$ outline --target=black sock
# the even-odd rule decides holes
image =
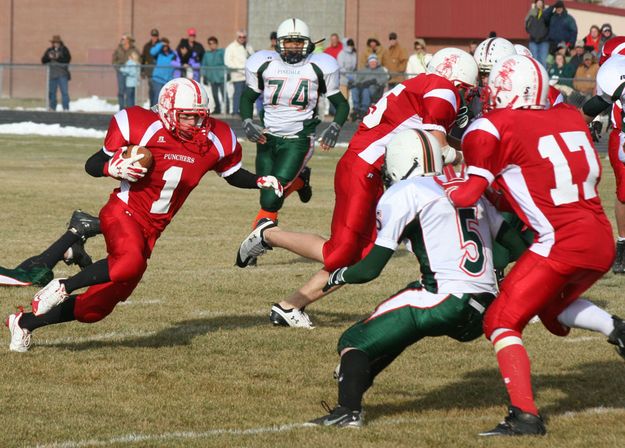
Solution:
[[[339,375],[339,386],[338,401],[339,405],[344,406],[352,410],[356,410],[360,411],[362,408],[362,398],[370,383],[370,369],[368,356],[365,352],[355,349],[353,349],[344,354],[341,358],[341,365]]]
[[[387,366],[391,364],[401,352],[393,354],[386,354],[370,362],[370,386],[377,375],[384,370]]]
[[[109,282],[110,280],[108,265],[108,259],[102,259],[85,268],[77,274],[63,281],[67,292],[70,293],[78,289],[88,286]]]
[[[51,270],[55,267],[58,262],[62,260],[66,251],[75,243],[80,240],[80,236],[68,231],[52,244],[43,252],[39,255],[28,259],[21,263],[17,268],[28,269],[36,265],[39,266],[44,266]]]
[[[19,322],[19,326],[32,332],[34,330],[43,326],[71,321],[75,320],[74,313],[74,308],[76,297],[72,295],[65,301],[52,309],[47,313],[40,316],[36,316],[32,313],[24,313]]]

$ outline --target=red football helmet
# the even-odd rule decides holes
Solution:
[[[611,55],[616,54],[625,55],[625,36],[615,36],[604,43],[599,60],[599,65],[602,65]]]
[[[191,142],[202,145],[207,143],[207,136],[210,126],[208,103],[208,95],[202,85],[192,79],[184,78],[176,78],[165,84],[159,93],[158,112],[163,125],[177,138],[185,142]],[[194,116],[196,122],[192,124],[182,122],[185,118],[180,115]]]

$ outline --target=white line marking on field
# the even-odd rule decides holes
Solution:
[[[97,439],[77,441],[70,441],[36,445],[37,448],[79,448],[97,446],[105,446],[115,444],[129,444],[142,442],[209,438],[223,435],[240,436],[287,432],[298,429],[315,428],[311,423],[295,423],[291,424],[245,429],[216,429],[198,432],[190,431],[155,434],[138,434],[134,433],[112,437],[108,439]],[[369,427],[390,426],[408,423],[430,423],[433,417],[407,417],[403,418],[376,420],[368,424]],[[591,415],[613,413],[623,413],[624,409],[604,407],[595,407],[564,413],[562,417],[570,418],[582,415]],[[490,420],[494,418],[487,415],[473,417],[449,416],[442,416],[434,417],[438,420],[461,421],[473,422]]]
[[[157,299],[153,299],[151,300],[140,300],[136,301],[132,300],[128,300],[123,302],[120,302],[119,305],[143,305],[158,304],[163,303],[163,300]]]
[[[571,343],[585,342],[590,341],[594,341],[600,339],[599,337],[595,336],[582,336],[580,337],[567,337],[563,339],[564,342]]]

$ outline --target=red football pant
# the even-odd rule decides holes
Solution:
[[[74,310],[74,316],[79,322],[92,323],[101,320],[113,311],[116,304],[127,299],[138,284],[147,267],[147,262],[159,234],[145,225],[140,224],[138,217],[120,200],[112,195],[109,201],[101,210],[99,215],[101,228],[106,243],[110,282],[91,286],[84,293],[77,295]]]
[[[348,266],[360,260],[369,252],[375,241],[377,233],[376,224],[376,206],[378,201],[383,193],[383,186],[381,174],[377,169],[360,158],[356,153],[349,151],[342,156],[337,165],[334,179],[335,199],[331,228],[331,237],[323,246],[323,253],[325,270],[329,272],[344,266]]]
[[[614,128],[610,133],[608,144],[608,152],[610,163],[614,172],[616,184],[616,194],[617,198],[620,202],[625,203],[625,163],[620,160],[618,154],[623,142],[621,138],[621,132]]]
[[[484,332],[486,337],[490,339],[492,332],[497,329],[506,328],[522,333],[524,328],[533,316],[538,315],[546,328],[555,335],[564,336],[568,334],[569,328],[562,326],[557,320],[557,316],[571,303],[604,275],[608,268],[602,271],[578,267],[547,258],[528,250],[521,257],[505,278],[501,286],[500,293],[487,310],[484,319]]]

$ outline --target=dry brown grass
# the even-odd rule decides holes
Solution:
[[[265,256],[256,268],[241,270],[233,266],[236,249],[257,210],[257,192],[234,189],[213,174],[208,174],[157,244],[147,273],[133,296],[107,319],[92,326],[74,323],[44,328],[34,333],[34,347],[27,355],[8,352],[8,332],[3,329],[0,369],[0,447],[32,446],[193,447],[218,446],[378,447],[382,446],[465,447],[535,446],[558,447],[617,446],[625,436],[623,399],[625,365],[600,335],[575,330],[568,339],[552,337],[539,324],[528,327],[525,340],[532,359],[539,406],[549,420],[549,434],[545,439],[480,440],[475,433],[493,426],[505,414],[506,396],[490,345],[483,338],[465,345],[443,338],[425,340],[410,349],[379,378],[365,400],[368,427],[357,431],[279,426],[304,422],[323,413],[318,401],[336,402],[336,388],[331,373],[337,361],[335,345],[341,331],[416,276],[414,257],[400,251],[380,279],[368,285],[347,287],[309,309],[318,328],[312,331],[272,328],[267,318],[270,304],[291,292],[319,267],[279,249]],[[0,264],[11,266],[44,247],[60,234],[74,207],[97,213],[114,184],[110,179],[92,179],[81,170],[85,159],[100,146],[100,141],[85,139],[0,136],[0,170],[2,206]],[[318,153],[312,161],[314,197],[306,206],[291,197],[280,219],[285,228],[327,234],[333,202],[332,175],[340,150],[327,154]],[[587,294],[613,312],[625,314],[623,295],[624,278],[609,274]],[[35,288],[0,289],[0,312],[6,315],[18,304],[28,304]],[[611,213],[613,184],[608,167],[600,190]],[[96,237],[86,247],[97,258],[104,256],[102,237]],[[246,145],[245,165],[253,167],[253,150]],[[58,277],[74,271],[61,263],[56,271]]]

